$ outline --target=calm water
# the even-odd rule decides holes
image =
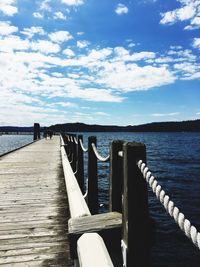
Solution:
[[[87,146],[87,137],[90,135],[96,135],[98,149],[101,153],[106,156],[109,150],[109,142],[114,139],[142,142],[146,144],[147,150],[147,161],[152,173],[163,187],[166,192],[179,208],[197,229],[200,231],[200,133],[83,133],[84,137],[84,145]],[[149,207],[151,215],[156,220],[156,243],[153,247],[152,260],[154,267],[200,267],[200,252],[182,233],[149,189]],[[102,211],[107,211],[108,207],[108,182],[109,168],[107,163],[99,163],[98,167],[100,194],[99,192],[100,203],[103,204]],[[32,141],[32,136],[0,136],[0,154],[19,146]],[[87,174],[86,165],[85,163],[85,174]]]
[[[0,155],[4,153],[14,149],[22,146],[33,141],[33,135],[1,135],[0,138]]]

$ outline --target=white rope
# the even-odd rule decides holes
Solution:
[[[154,176],[151,175],[151,173],[145,163],[144,164],[142,160],[139,160],[137,164],[144,178],[152,189],[158,199],[162,204],[165,208],[166,210],[179,226],[180,228],[185,234],[193,243],[196,246],[200,249],[200,234],[195,227],[191,224],[189,220],[185,218],[184,214],[180,212],[178,208],[175,205],[173,201],[171,201],[169,197],[158,183]]]
[[[78,142],[75,136],[74,138],[75,144],[78,144]]]
[[[110,155],[109,155],[106,157],[101,156],[97,150],[97,149],[94,143],[91,144],[94,152],[98,160],[105,162],[106,162],[110,159]]]
[[[87,197],[88,193],[88,177],[86,180],[86,191],[84,195],[83,194],[84,199]]]
[[[123,151],[119,151],[118,154],[119,157],[123,157]]]
[[[86,148],[84,148],[83,144],[81,139],[79,139],[80,144],[83,151],[86,152],[89,150]]]

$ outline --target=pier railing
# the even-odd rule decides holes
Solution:
[[[153,176],[146,165],[146,148],[144,144],[140,143],[117,140],[111,142],[109,156],[102,156],[98,151],[96,137],[92,136],[88,137],[88,147],[83,146],[83,135],[66,134],[61,137],[62,142],[61,146],[63,165],[66,178],[66,184],[68,195],[71,217],[69,221],[69,230],[71,249],[71,254],[74,259],[79,258],[80,266],[84,267],[95,266],[113,266],[112,260],[118,255],[117,262],[114,262],[114,266],[122,266],[130,267],[135,266],[146,267],[151,266],[150,259],[150,253],[152,244],[154,228],[154,223],[149,214],[148,207],[148,199],[147,182],[153,190],[157,197],[170,215],[174,218],[180,229],[184,231],[187,237],[200,249],[200,234],[194,226],[190,223],[169,198]],[[110,169],[109,180],[109,213],[98,214],[99,207],[98,196],[98,161],[109,162]],[[88,159],[88,170],[87,175],[88,181],[87,192],[84,191],[84,153],[87,153]],[[92,251],[98,243],[99,248],[95,251]],[[86,205],[85,197],[88,200]],[[103,239],[98,236],[101,235]]]

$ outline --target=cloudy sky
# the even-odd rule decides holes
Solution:
[[[0,125],[31,125],[36,121],[46,126],[57,123],[76,122],[125,125],[132,124],[139,124],[156,121],[166,121],[198,119],[200,115],[200,0],[106,0],[0,0]]]

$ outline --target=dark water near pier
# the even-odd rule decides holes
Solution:
[[[147,150],[147,163],[152,173],[157,179],[159,183],[170,197],[171,199],[180,210],[200,232],[200,133],[182,133],[83,133],[84,137],[84,145],[87,146],[87,137],[93,135],[97,135],[97,146],[102,155],[106,156],[109,151],[109,142],[115,139],[142,142],[146,144]],[[153,267],[200,267],[200,252],[182,232],[171,218],[149,188],[149,207],[151,216],[156,220],[156,242],[153,247],[152,256]],[[109,170],[108,163],[98,163],[99,186],[100,188],[99,196],[101,205],[101,211],[107,211],[108,207],[108,182]],[[32,141],[32,136],[0,136],[0,154],[19,146]],[[87,172],[86,164],[85,163],[85,175]]]

